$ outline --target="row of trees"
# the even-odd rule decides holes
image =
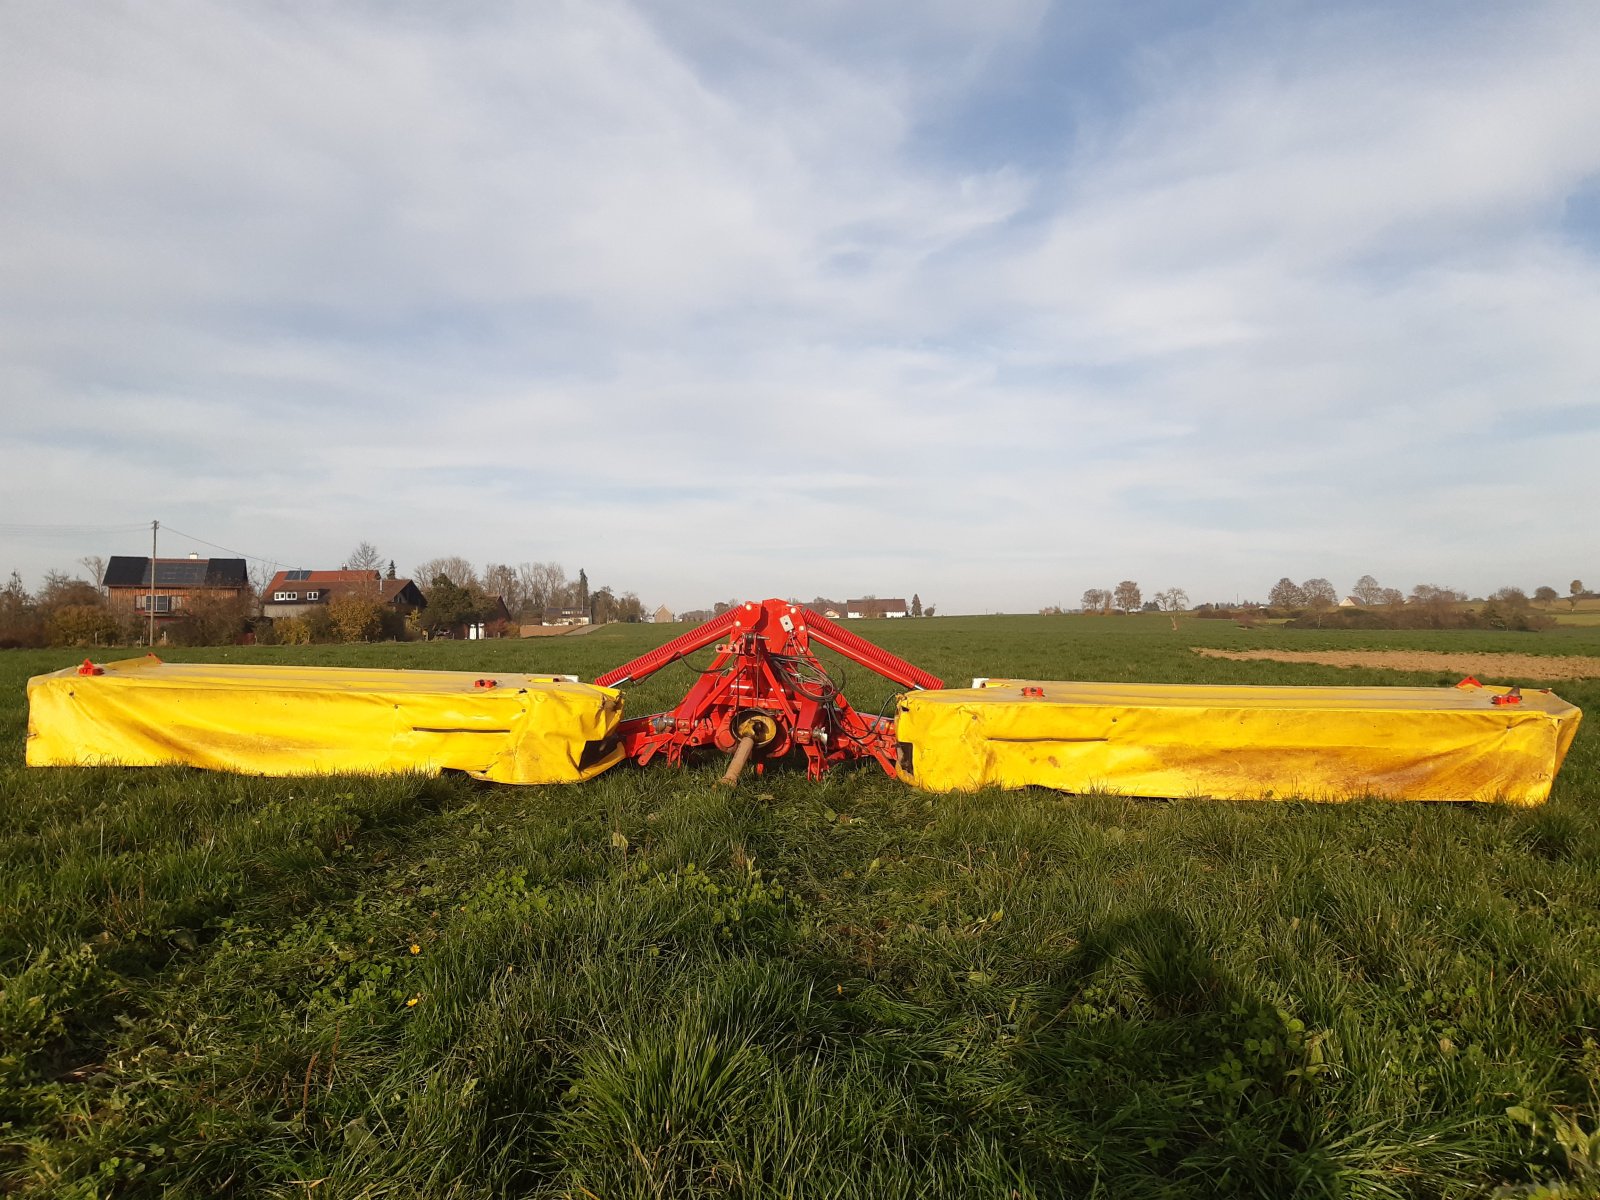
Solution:
[[[547,608],[581,608],[597,623],[639,620],[647,608],[634,591],[615,592],[609,585],[591,589],[586,572],[581,568],[576,577],[569,579],[562,564],[555,562],[488,563],[480,570],[466,557],[451,555],[426,560],[415,567],[411,577],[428,593],[430,611],[442,604],[451,613],[466,612],[473,606],[448,590],[442,600],[438,595],[441,575],[452,586],[491,606],[494,596],[501,597],[513,618],[536,621]],[[350,569],[382,569],[386,560],[373,543],[361,541],[343,565]],[[721,614],[738,600],[716,601],[710,608],[682,612],[679,619],[691,621]],[[805,603],[816,611],[845,611],[845,603],[819,595]],[[935,605],[925,603],[914,593],[908,605],[911,617],[935,616]],[[394,577],[394,562],[388,559],[388,576]]]
[[[120,622],[105,611],[98,586],[57,571],[48,572],[38,593],[29,593],[18,572],[13,571],[0,594],[0,648],[76,643],[81,640],[89,643],[119,641],[123,632]]]
[[[94,583],[51,570],[36,593],[30,593],[15,570],[0,593],[0,648],[35,647],[50,645],[111,645],[140,643],[147,635],[147,617],[142,613],[113,611],[107,604],[96,573]],[[178,644],[196,645],[228,643],[250,628],[256,607],[253,597],[219,599],[198,595],[183,609],[181,617],[162,626],[168,639]]]
[[[412,577],[428,594],[430,611],[441,603],[454,619],[442,622],[447,626],[493,608],[495,596],[501,598],[513,620],[537,621],[548,608],[581,608],[595,623],[641,620],[645,606],[633,590],[617,594],[608,584],[592,589],[585,570],[580,569],[575,579],[569,579],[562,565],[555,562],[487,563],[481,573],[468,559],[455,555],[426,560],[415,568]]]
[[[1396,588],[1382,586],[1371,574],[1361,576],[1348,594],[1363,607],[1375,608],[1408,604],[1432,605],[1468,603],[1470,598],[1464,591],[1429,583],[1419,583],[1407,594]],[[1327,579],[1317,577],[1298,584],[1285,576],[1269,591],[1268,604],[1277,609],[1316,609],[1337,606],[1340,602],[1339,594]],[[1483,601],[1527,605],[1531,598],[1521,588],[1503,587]],[[1560,600],[1561,595],[1554,587],[1542,586],[1533,591],[1532,601],[1548,605]],[[1574,579],[1569,583],[1568,600],[1573,607],[1586,593],[1582,580]]]
[[[260,599],[272,575],[267,569],[252,572],[255,595],[223,599],[197,594],[189,596],[179,616],[161,623],[161,636],[176,644],[226,644],[247,635],[265,643],[354,642],[429,635],[464,624],[495,625],[502,600],[512,621],[538,621],[547,607],[580,608],[598,623],[642,619],[643,601],[631,591],[617,595],[609,585],[591,589],[585,570],[571,580],[558,562],[488,563],[481,573],[465,558],[450,555],[419,564],[412,577],[429,602],[421,612],[406,617],[383,603],[376,587],[371,597],[347,591],[301,616],[267,620],[260,615]],[[118,612],[109,607],[102,587],[105,559],[87,558],[79,561],[90,580],[51,570],[37,593],[30,593],[16,571],[0,594],[0,647],[137,644],[147,637],[147,619],[142,613]],[[341,565],[343,569],[374,571],[396,579],[396,566],[371,543],[363,540]]]
[[[1146,601],[1136,580],[1123,580],[1114,589],[1090,588],[1082,594],[1081,611],[1093,614],[1128,613],[1139,611],[1177,612],[1189,609],[1189,598],[1183,588],[1171,588],[1156,592]],[[1465,592],[1431,583],[1419,583],[1407,594],[1396,588],[1381,585],[1373,575],[1363,575],[1348,593],[1362,608],[1375,609],[1412,605],[1435,609],[1470,602]],[[1269,590],[1267,607],[1288,614],[1320,612],[1340,606],[1341,596],[1330,580],[1319,576],[1298,583],[1284,576]],[[1555,588],[1542,585],[1530,597],[1517,587],[1501,588],[1481,604],[1495,604],[1498,611],[1516,613],[1535,602],[1549,606],[1562,598]],[[1581,580],[1573,579],[1569,585],[1567,598],[1573,607],[1587,593]],[[1065,611],[1056,605],[1040,610],[1048,615]],[[1201,608],[1229,611],[1229,606],[1205,605]],[[1237,607],[1259,609],[1257,602]]]
[[[262,563],[251,574],[255,595],[223,600],[197,594],[189,597],[178,617],[161,621],[162,638],[180,644],[223,644],[249,636],[259,641],[293,643],[375,640],[429,635],[465,624],[482,623],[494,633],[501,600],[512,622],[538,622],[549,608],[581,610],[597,623],[641,620],[647,611],[637,593],[591,586],[585,569],[571,579],[557,562],[487,563],[481,570],[461,555],[428,559],[415,567],[411,576],[428,600],[424,610],[407,618],[383,603],[377,587],[370,597],[345,590],[334,599],[297,617],[262,618],[260,601],[273,575]],[[79,562],[90,580],[50,571],[38,593],[30,595],[16,571],[0,594],[0,646],[135,644],[144,641],[148,626],[144,614],[113,611],[100,586],[106,560],[86,557]],[[372,571],[394,580],[397,565],[369,541],[361,541],[341,564],[342,569]],[[936,607],[914,594],[908,607],[912,616],[934,616]],[[818,611],[844,611],[843,603],[818,595],[809,604]],[[708,618],[736,602],[724,600],[705,612],[680,614],[680,619]]]
[[[1093,588],[1084,591],[1081,601],[1082,612],[1094,614],[1129,613],[1136,611],[1178,612],[1188,608],[1189,600],[1184,589],[1175,587],[1156,592],[1149,601],[1144,600],[1138,582],[1124,579],[1112,590]],[[1045,611],[1061,612],[1059,608]]]

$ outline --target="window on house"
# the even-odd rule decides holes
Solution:
[[[306,599],[310,601],[320,600],[322,594],[321,591],[314,590],[306,592]]]
[[[273,595],[274,601],[293,601],[298,599],[298,592],[276,591]]]
[[[136,609],[143,611],[152,611],[156,613],[165,613],[171,611],[172,597],[163,595],[151,597],[146,594],[142,594],[137,598]]]

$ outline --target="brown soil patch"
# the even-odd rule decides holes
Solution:
[[[1448,672],[1454,674],[1514,681],[1518,679],[1575,679],[1600,678],[1600,658],[1581,656],[1543,656],[1509,653],[1463,653],[1383,650],[1321,651],[1284,651],[1264,649],[1238,651],[1193,647],[1194,652],[1206,657],[1244,661],[1261,660],[1294,663],[1309,663],[1339,667],[1370,667],[1396,670]]]

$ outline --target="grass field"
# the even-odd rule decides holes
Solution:
[[[1552,616],[1559,625],[1567,626],[1588,627],[1600,626],[1600,599],[1583,599],[1573,603],[1562,600],[1539,606],[1540,610]]]
[[[0,1189],[28,1197],[1002,1197],[1600,1196],[1600,680],[1558,687],[1590,713],[1548,806],[1534,811],[1467,806],[1171,803],[1034,791],[931,798],[862,768],[813,784],[791,772],[717,790],[715,770],[616,770],[581,788],[502,789],[457,778],[257,779],[174,770],[24,770],[25,678],[72,661],[69,652],[0,653]],[[1569,626],[1539,634],[1302,632],[1190,620],[1000,617],[873,623],[872,639],[958,684],[973,675],[1180,681],[1454,683],[1431,674],[1199,659],[1188,647],[1369,647],[1600,654],[1600,628]],[[174,651],[169,657],[598,673],[676,631],[635,626],[526,642]],[[634,714],[670,704],[690,677],[677,667],[629,695]],[[888,687],[857,670],[848,687],[856,704],[876,712]]]

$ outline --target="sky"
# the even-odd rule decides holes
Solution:
[[[1600,577],[1600,10],[1580,3],[1086,3],[824,0],[787,6],[718,2],[72,4],[0,3],[0,571],[76,570],[79,556],[148,553],[150,520],[163,523],[162,555],[233,551],[282,567],[335,567],[364,539],[405,573],[427,558],[549,562],[677,610],[731,597],[917,595],[945,612],[1031,611],[1125,579],[1205,600],[1262,599],[1279,576],[1489,590]]]

